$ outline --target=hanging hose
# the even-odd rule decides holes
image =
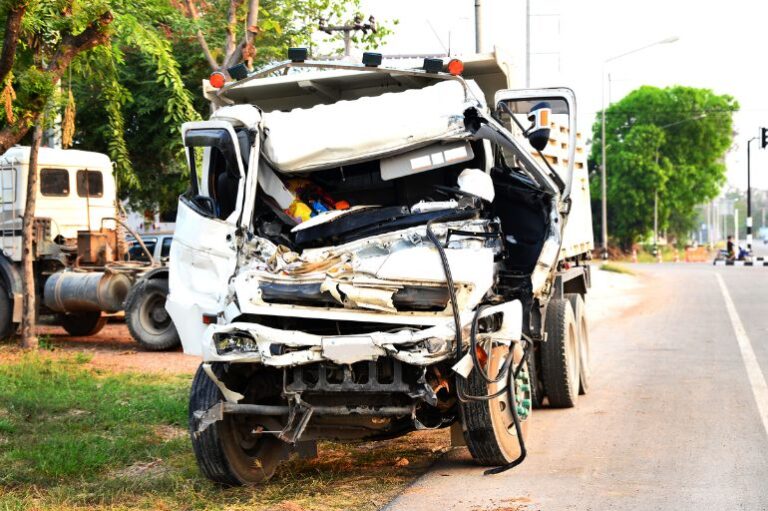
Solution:
[[[497,474],[515,467],[525,460],[527,452],[522,434],[522,428],[516,407],[515,392],[516,379],[527,360],[530,350],[531,344],[527,339],[522,359],[514,371],[509,369],[514,365],[514,347],[510,345],[510,349],[496,377],[492,378],[482,369],[477,357],[477,327],[483,307],[479,306],[475,312],[470,331],[470,351],[474,366],[485,382],[489,384],[498,383],[506,376],[507,382],[506,386],[494,393],[483,396],[466,395],[462,388],[462,376],[457,374],[456,379],[457,398],[462,402],[473,401],[487,401],[507,393],[520,450],[520,455],[509,463],[484,471],[484,475]],[[440,257],[448,288],[455,328],[456,348],[456,359],[457,363],[463,356],[463,346],[461,322],[454,284],[447,256],[443,247],[431,228],[432,223],[442,218],[437,216],[426,223],[426,235],[437,249]],[[488,355],[492,356],[492,349]]]

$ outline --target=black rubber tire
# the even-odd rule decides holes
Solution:
[[[579,390],[579,360],[577,328],[572,307],[568,299],[552,299],[547,306],[545,325],[547,340],[541,344],[542,379],[546,395],[550,406],[554,408],[569,408],[575,406],[578,398]]]
[[[13,299],[4,284],[0,284],[0,339],[6,339],[14,333],[13,314]]]
[[[460,404],[463,431],[466,444],[474,460],[480,465],[493,466],[505,465],[520,456],[520,447],[510,412],[505,412],[502,403],[508,403],[506,394],[497,398],[487,401],[471,401]],[[501,388],[500,384],[487,384],[474,368],[463,387],[466,394],[479,396],[490,394]],[[527,432],[531,421],[530,390],[524,392],[528,401],[528,415],[520,422],[524,441],[527,437]],[[527,363],[518,379],[530,387]],[[497,362],[503,358],[497,355],[492,363],[489,374],[496,374]],[[518,363],[522,356],[522,350],[518,346],[515,358]],[[497,349],[503,349],[503,354],[508,353],[507,347]]]
[[[165,309],[165,303],[168,292],[168,280],[159,278],[148,280],[140,280],[131,289],[126,299],[125,306],[125,321],[131,335],[143,348],[149,351],[162,351],[176,348],[180,343],[179,335],[169,315]]]
[[[531,382],[531,397],[533,409],[542,409],[545,396],[544,388],[541,378],[540,349],[541,343],[535,343],[534,350],[529,356],[528,368]]]
[[[197,463],[204,476],[216,483],[227,486],[255,485],[265,481],[272,477],[279,463],[289,455],[288,445],[270,434],[265,434],[257,440],[258,444],[252,450],[257,451],[250,454],[243,450],[236,437],[239,426],[236,421],[245,419],[255,421],[260,419],[230,415],[225,415],[223,420],[211,424],[202,432],[197,432],[199,420],[195,416],[195,411],[204,411],[224,399],[218,388],[205,372],[201,364],[196,373],[191,388],[189,404],[189,431]],[[219,378],[223,372],[224,364],[213,364],[212,369]]]
[[[566,295],[574,311],[574,316],[577,326],[578,335],[579,355],[580,383],[579,394],[583,395],[587,394],[591,377],[590,364],[590,350],[588,321],[585,300],[581,294],[575,293]]]
[[[60,324],[67,332],[70,336],[80,337],[91,336],[96,334],[103,329],[107,322],[107,318],[102,316],[100,312],[82,312],[78,313],[64,314],[60,316]]]

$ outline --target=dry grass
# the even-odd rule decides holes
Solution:
[[[135,509],[180,510],[202,509],[299,511],[318,510],[374,510],[380,508],[423,471],[449,446],[448,430],[413,433],[401,438],[386,441],[349,443],[321,442],[317,459],[293,458],[281,466],[273,480],[257,488],[221,488],[204,479],[197,469],[186,430],[186,402],[190,376],[141,375],[129,373],[112,373],[90,368],[87,357],[31,355],[0,347],[0,467],[0,510],[131,510]]]

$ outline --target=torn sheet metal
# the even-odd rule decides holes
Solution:
[[[443,318],[442,324],[422,329],[404,328],[394,331],[375,331],[364,334],[331,336],[324,336],[300,331],[278,329],[254,323],[238,322],[227,325],[210,325],[204,336],[205,358],[208,361],[256,362],[275,367],[285,367],[323,361],[350,364],[360,361],[373,360],[385,355],[410,364],[419,365],[429,365],[453,356],[454,352],[455,332],[453,320]],[[482,338],[506,343],[520,339],[522,324],[522,304],[516,300],[485,308],[480,314],[480,318],[502,313],[501,327],[495,332],[483,333]],[[468,344],[468,332],[475,313],[470,312],[460,314],[463,338]],[[283,346],[276,354],[271,348],[273,344]],[[248,343],[238,342],[247,335]]]

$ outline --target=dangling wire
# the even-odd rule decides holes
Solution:
[[[494,393],[482,396],[468,395],[464,393],[463,388],[464,379],[460,374],[456,374],[456,383],[457,397],[461,402],[474,401],[488,401],[506,393],[509,403],[520,449],[520,455],[509,463],[484,471],[484,475],[497,474],[508,470],[522,463],[527,456],[527,452],[522,433],[522,427],[520,418],[517,412],[517,405],[515,397],[517,377],[526,363],[531,350],[532,344],[527,338],[522,341],[526,343],[520,363],[514,369],[514,343],[511,347],[495,378],[490,377],[480,366],[476,352],[477,346],[477,326],[483,307],[479,306],[474,315],[470,333],[470,351],[475,369],[488,384],[497,383],[505,377],[507,381],[506,385]],[[436,248],[440,257],[448,288],[455,328],[456,354],[456,362],[460,361],[463,356],[462,328],[454,284],[447,256],[443,247],[431,228],[432,223],[442,218],[436,217],[426,223],[426,235]],[[492,357],[492,349],[488,356]]]

